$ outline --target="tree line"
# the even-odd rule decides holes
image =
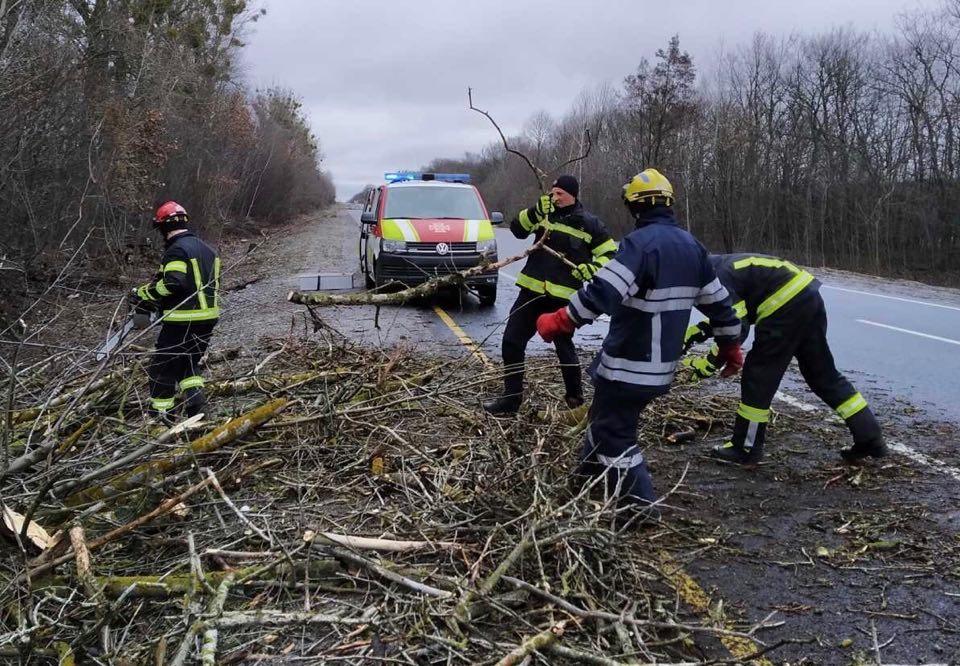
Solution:
[[[631,175],[650,165],[670,177],[677,191],[676,209],[683,223],[715,251],[747,250],[785,255],[800,262],[949,284],[960,281],[960,0],[951,0],[936,10],[901,15],[892,34],[867,34],[850,28],[779,38],[763,34],[720,56],[707,73],[701,73],[676,36],[650,60],[644,58],[619,88],[603,87],[582,94],[562,119],[536,112],[510,142],[539,165],[553,165],[582,153],[588,129],[593,143],[589,157],[572,168],[582,182],[581,197],[621,237],[633,227],[619,200],[619,188]],[[534,198],[538,187],[526,164],[493,142],[480,153],[432,161],[424,170],[471,172],[491,208],[511,213]]]
[[[331,176],[320,168],[322,154],[295,95],[284,89],[249,91],[242,84],[237,65],[244,32],[263,15],[241,0],[20,0],[0,4],[0,236],[0,298],[57,274],[67,259],[85,270],[109,269],[126,260],[147,232],[152,207],[162,200],[175,199],[185,205],[196,223],[215,241],[231,223],[271,224],[334,200]]]

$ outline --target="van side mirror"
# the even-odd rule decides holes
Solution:
[[[498,225],[503,224],[504,220],[503,213],[499,212],[491,212],[491,223],[494,225]]]
[[[362,224],[369,225],[375,225],[378,221],[376,213],[372,211],[366,211],[362,212],[360,220]]]

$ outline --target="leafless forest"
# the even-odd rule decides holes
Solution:
[[[676,38],[629,74],[618,88],[606,87],[583,94],[559,121],[542,112],[533,114],[514,143],[540,164],[553,164],[580,153],[587,128],[595,143],[589,157],[575,169],[583,184],[582,199],[621,234],[630,223],[619,202],[619,186],[640,169],[654,165],[670,176],[678,190],[678,213],[711,249],[769,251],[812,264],[954,284],[960,279],[960,189],[957,178],[960,167],[960,2],[953,0],[935,12],[904,14],[893,34],[867,34],[851,26],[821,34],[800,34],[784,37],[756,34],[751,43],[729,46],[708,63],[695,63]],[[531,200],[536,184],[525,165],[496,142],[478,154],[434,161],[428,169],[467,171],[475,175],[491,207],[511,213]],[[496,100],[477,90],[481,103],[496,116]]]
[[[273,223],[334,200],[332,179],[319,169],[320,147],[307,125],[296,96],[285,90],[250,91],[242,85],[237,60],[245,31],[260,17],[244,0],[169,1],[69,0],[2,0],[0,4],[0,248],[1,317],[13,315],[8,296],[84,271],[110,272],[135,258],[137,243],[145,237],[147,216],[158,199],[175,198],[186,206],[197,223],[215,240],[231,223]]]

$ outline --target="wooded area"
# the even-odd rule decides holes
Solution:
[[[251,92],[243,86],[237,65],[244,31],[262,15],[243,0],[163,0],[21,0],[0,3],[0,216],[4,232],[0,238],[0,296],[23,292],[28,284],[46,284],[62,270],[109,271],[123,263],[141,263],[131,256],[147,233],[149,216],[158,201],[173,198],[183,204],[207,237],[217,240],[224,228],[236,222],[272,223],[334,201],[331,176],[320,169],[321,153],[296,96],[282,88]]]
[[[666,174],[678,189],[677,210],[682,220],[714,251],[752,250],[783,254],[799,262],[954,284],[960,281],[960,136],[960,1],[951,0],[937,11],[901,16],[894,34],[876,36],[847,27],[816,35],[779,37],[757,34],[751,42],[725,51],[707,68],[696,65],[675,36],[650,62],[644,58],[618,89],[604,87],[582,94],[564,117],[556,121],[543,111],[531,116],[520,135],[509,140],[539,164],[558,162],[581,153],[584,131],[590,129],[594,143],[590,156],[576,167],[583,201],[620,236],[632,227],[619,199],[619,188],[632,174],[652,165]],[[472,173],[490,208],[511,214],[535,198],[535,185],[524,164],[497,141],[481,152],[458,159],[437,159],[423,169]],[[486,98],[486,107],[496,115],[496,104]]]

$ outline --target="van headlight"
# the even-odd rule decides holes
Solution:
[[[478,253],[483,254],[495,254],[497,250],[497,243],[495,239],[490,239],[486,240],[482,240],[477,242],[477,249]]]
[[[404,253],[407,251],[406,242],[397,240],[381,239],[381,250],[390,253]]]

